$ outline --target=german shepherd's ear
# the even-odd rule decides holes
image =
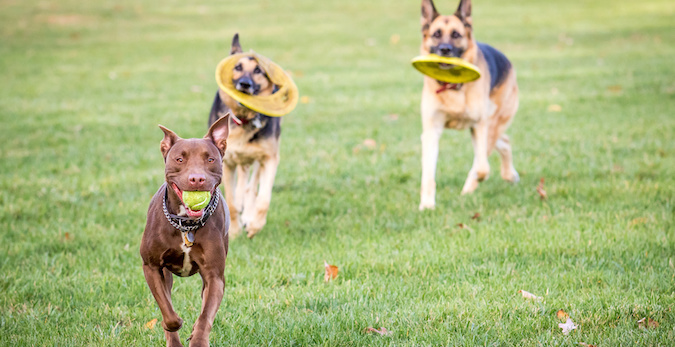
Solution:
[[[233,38],[230,53],[231,55],[244,52],[243,51],[242,48],[239,42],[239,36],[236,32]]]
[[[472,8],[471,0],[460,0],[457,10],[454,15],[460,19],[467,27],[471,27],[472,23],[471,16],[471,6]]]
[[[422,33],[426,36],[430,25],[434,19],[440,15],[437,11],[432,0],[422,0],[421,9],[421,19]]]

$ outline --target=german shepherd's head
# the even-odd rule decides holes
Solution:
[[[251,95],[271,95],[274,89],[274,85],[270,80],[267,74],[259,64],[255,58],[251,57],[242,57],[237,63],[233,69],[232,80],[233,84],[238,91]],[[244,52],[239,42],[239,37],[237,32],[233,38],[230,53],[231,55]]]
[[[475,44],[472,34],[471,0],[461,0],[457,10],[453,15],[445,16],[438,13],[432,0],[422,0],[421,11],[421,22],[423,37],[421,50],[425,54],[431,53],[446,57],[454,57],[465,58],[465,54],[470,51],[474,50]]]

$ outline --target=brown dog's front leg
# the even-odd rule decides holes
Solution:
[[[204,285],[202,293],[202,308],[201,313],[194,325],[189,346],[192,347],[209,346],[209,335],[212,328],[214,319],[222,300],[224,292],[224,282],[223,269],[210,273],[202,272],[202,278]]]
[[[184,347],[180,341],[180,337],[178,331],[169,331],[165,330],[165,335],[166,343],[167,347]],[[167,268],[163,268],[163,272],[165,288],[165,292],[169,302],[172,308],[171,294],[173,282],[173,275]]]
[[[163,319],[162,324],[165,330],[169,332],[174,332],[180,329],[184,321],[175,313],[170,298],[167,294],[167,289],[170,290],[170,285],[167,287],[166,279],[163,271],[156,267],[145,264],[143,266],[143,270],[146,281],[161,311]]]

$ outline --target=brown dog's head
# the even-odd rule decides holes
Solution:
[[[423,53],[431,53],[446,57],[462,57],[474,44],[472,35],[471,0],[460,0],[457,11],[452,15],[448,16],[440,15],[436,10],[432,0],[422,0],[421,13],[421,21],[423,37],[422,46]]]
[[[255,58],[251,57],[243,57],[238,61],[233,70],[232,79],[232,83],[238,91],[251,95],[268,95],[272,94],[274,87],[268,76],[266,71],[260,66]],[[239,38],[238,33],[234,35],[230,53],[231,55],[244,52],[239,42]]]
[[[227,146],[226,142],[229,132],[229,114],[217,120],[209,129],[206,135],[201,139],[182,139],[172,131],[160,125],[161,129],[164,133],[164,138],[159,145],[165,161],[165,178],[167,183],[183,204],[188,215],[193,218],[198,218],[202,216],[203,211],[191,211],[183,201],[182,195],[183,191],[208,191],[214,193],[222,178],[222,157]]]

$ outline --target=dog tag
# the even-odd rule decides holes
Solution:
[[[186,233],[186,237],[188,241],[188,242],[193,243],[194,241],[194,233],[192,232],[188,232]]]

